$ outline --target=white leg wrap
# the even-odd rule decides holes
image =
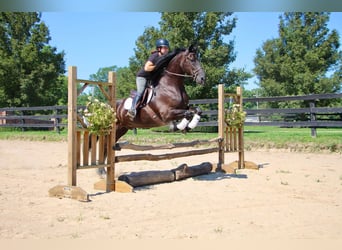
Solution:
[[[177,126],[176,127],[180,130],[184,130],[189,123],[189,122],[190,121],[185,118],[183,118],[181,122],[177,124]]]
[[[201,117],[197,114],[196,113],[193,117],[193,119],[191,121],[188,125],[189,128],[191,129],[195,128],[198,124],[200,120]]]

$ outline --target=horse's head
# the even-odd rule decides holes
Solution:
[[[185,73],[192,76],[194,80],[195,81],[200,84],[204,84],[205,82],[205,74],[197,57],[197,49],[195,46],[191,45],[184,53],[184,58],[182,63],[182,67],[184,72]]]

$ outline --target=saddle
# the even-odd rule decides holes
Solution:
[[[138,110],[144,107],[150,102],[152,98],[155,94],[155,85],[153,84],[149,81],[147,84],[147,86],[144,91],[141,98],[140,99],[137,103],[135,108]],[[130,93],[130,98],[127,99],[130,99],[130,102],[132,101],[136,95],[137,92],[134,90],[133,89]],[[126,109],[130,109],[130,107],[129,108],[128,107],[128,105]],[[129,106],[132,104],[130,103],[130,105]]]

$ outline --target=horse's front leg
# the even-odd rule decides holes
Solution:
[[[191,129],[195,128],[198,124],[199,121],[201,117],[200,116],[202,112],[200,108],[190,108],[192,109],[184,110],[183,111],[180,117],[177,118],[179,119],[173,119],[173,120],[170,126],[170,130],[173,131],[181,130],[182,131],[188,131]],[[175,120],[179,120],[181,118],[183,119],[178,123],[175,122]]]
[[[202,111],[199,107],[195,107],[197,108],[194,108],[193,115],[192,119],[187,126],[187,130],[193,129],[197,126],[199,122],[201,117]]]

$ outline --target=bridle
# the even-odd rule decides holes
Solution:
[[[193,69],[193,74],[191,75],[184,74],[180,74],[172,72],[169,71],[165,69],[165,72],[168,74],[181,77],[193,78],[194,81],[197,77],[198,73],[201,69],[200,67],[194,70],[194,67],[192,67]],[[181,65],[182,69],[183,67],[184,60]],[[187,56],[186,60],[190,60],[188,56]]]
[[[165,72],[171,75],[182,77],[188,77],[189,78],[194,77],[194,75],[190,76],[192,75],[180,74],[172,72],[169,71],[165,69]]]

